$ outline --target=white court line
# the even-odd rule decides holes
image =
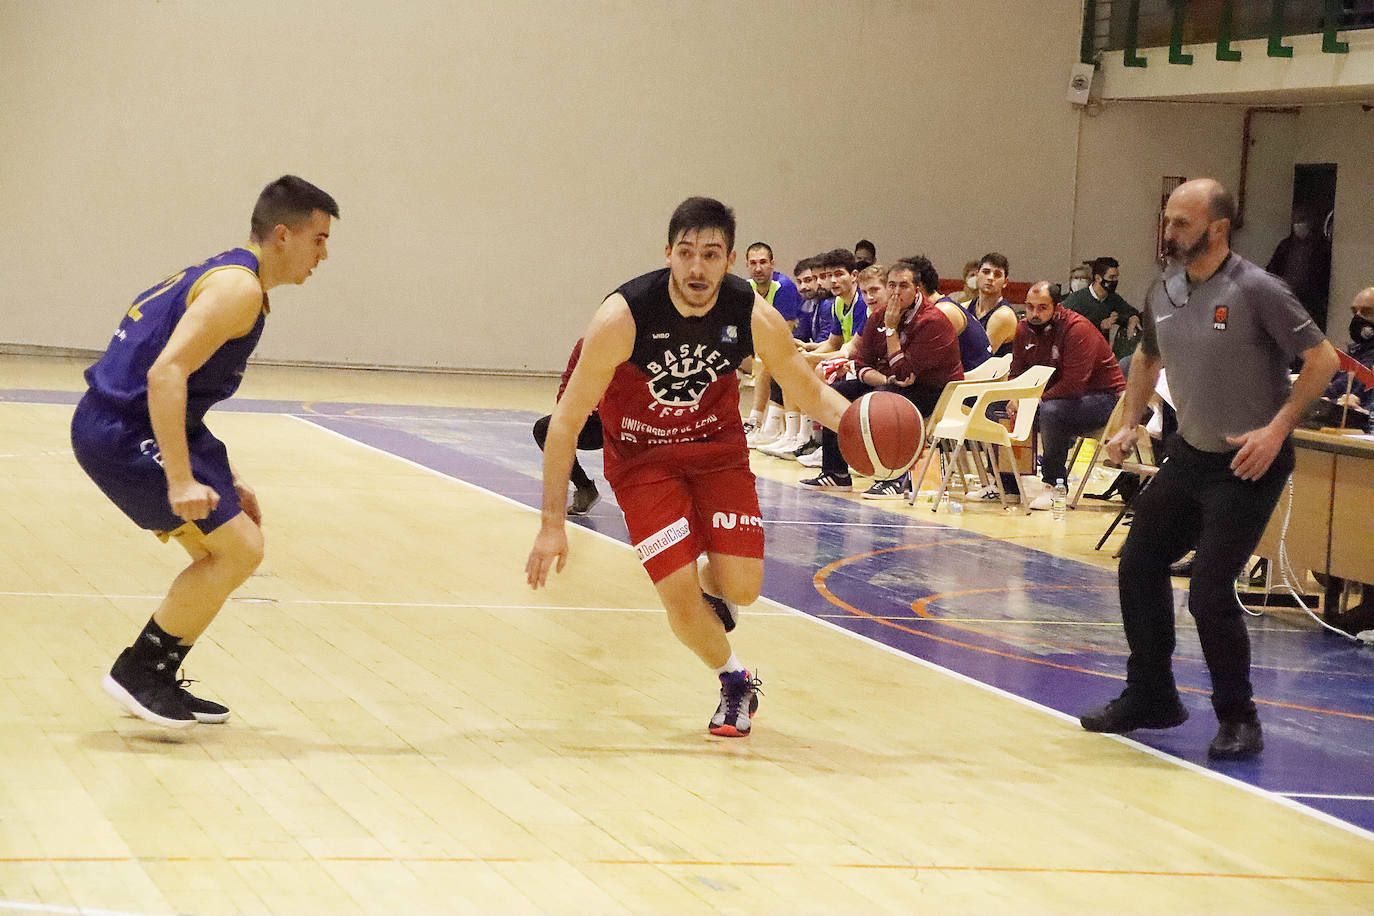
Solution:
[[[1374,833],[1293,800],[1132,740],[1122,735],[1095,735],[1126,744],[1160,760],[1260,797],[1367,840],[1374,841]],[[789,613],[812,621],[847,637],[859,640],[885,652],[964,683],[1078,726],[1077,718],[898,649],[830,622],[763,597],[759,599]],[[352,444],[407,464],[514,506],[527,513],[537,513],[541,511],[503,495],[428,467],[412,460],[351,438],[305,419],[298,418],[302,422]],[[627,551],[633,548],[614,538],[585,527],[584,532],[603,539]]]
[[[854,523],[828,522],[809,520],[785,520],[765,519],[765,525],[790,525],[820,527],[852,527],[875,528],[922,529],[932,530],[937,529],[960,530],[950,526],[935,524],[918,523],[908,524],[878,523]]]
[[[515,605],[445,602],[402,602],[295,598],[279,599],[245,595],[229,597],[230,602],[335,606],[501,610],[568,611],[584,611],[618,613],[665,613],[664,608],[628,608],[601,606],[567,606]],[[165,596],[135,594],[77,593],[0,591],[0,598],[107,599],[122,599],[160,601]],[[787,612],[781,611],[758,612],[750,616],[792,616]]]
[[[147,914],[136,912],[131,912],[85,907],[73,907],[47,904],[25,903],[0,899],[0,911],[30,912],[72,914],[79,916],[147,916]]]
[[[1276,794],[1291,798],[1307,798],[1337,800],[1364,801],[1374,802],[1374,795],[1351,795],[1293,792],[1276,792]]]

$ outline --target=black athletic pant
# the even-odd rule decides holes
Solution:
[[[856,400],[863,395],[876,390],[883,390],[898,394],[910,400],[917,408],[924,420],[929,418],[942,391],[918,385],[904,387],[888,385],[877,388],[856,378],[836,381],[830,387],[850,401]],[[822,472],[828,474],[848,475],[849,468],[840,451],[837,433],[827,428],[822,428]]]
[[[1212,681],[1214,710],[1221,721],[1256,721],[1250,678],[1250,645],[1243,612],[1233,586],[1262,535],[1295,462],[1292,444],[1286,441],[1266,474],[1257,481],[1243,481],[1229,467],[1234,454],[1197,451],[1176,434],[1168,441],[1166,461],[1133,505],[1134,519],[1120,558],[1119,597],[1130,654],[1127,666],[1127,694],[1144,705],[1172,703],[1177,694],[1170,663],[1176,640],[1169,565],[1196,548],[1188,602]]]
[[[599,450],[603,448],[603,431],[598,414],[594,411],[588,418],[578,436],[576,448],[580,450]],[[544,416],[535,422],[533,429],[533,436],[542,453],[544,448],[552,416]],[[594,485],[574,455],[570,478],[576,488],[585,488]]]

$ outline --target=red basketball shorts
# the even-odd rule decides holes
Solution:
[[[754,476],[748,465],[748,450],[740,443],[706,442],[659,446],[607,470],[607,477],[623,512],[632,544],[649,576],[656,583],[683,566],[693,563],[703,551],[759,559],[763,558],[764,536]]]

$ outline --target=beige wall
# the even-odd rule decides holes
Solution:
[[[342,207],[328,262],[305,287],[279,290],[260,356],[278,359],[433,367],[557,370],[600,297],[624,279],[660,265],[667,216],[680,199],[695,192],[719,196],[740,213],[739,247],[765,237],[787,270],[798,257],[869,236],[884,260],[920,250],[952,277],[967,258],[995,248],[1009,255],[1016,279],[1062,278],[1077,258],[1114,252],[1127,267],[1123,290],[1137,299],[1149,275],[1159,176],[1212,174],[1232,182],[1238,168],[1240,111],[1217,106],[1116,103],[1082,118],[1063,98],[1078,39],[1079,0],[1010,4],[997,0],[839,0],[829,3],[624,0],[356,3],[0,0],[0,343],[103,348],[126,302],[161,276],[244,239],[250,204],[263,183],[289,170],[333,192]],[[1335,156],[1342,163],[1335,294],[1348,299],[1371,248],[1369,117],[1350,109],[1312,114],[1302,154]]]
[[[276,358],[429,366],[557,369],[600,297],[620,282],[661,264],[667,218],[677,201],[695,192],[719,196],[739,211],[741,243],[767,237],[787,267],[801,255],[871,237],[885,258],[924,249],[950,275],[972,254],[1001,247],[1021,274],[1060,265],[1071,218],[1075,113],[1062,96],[1077,40],[1078,0],[1040,2],[1035,17],[1012,17],[1001,0],[843,0],[822,4],[721,0],[681,3],[636,0],[304,3],[298,0],[72,2],[0,1],[0,342],[103,348],[124,304],[161,276],[243,239],[251,202],[263,183],[289,170],[333,192],[343,209],[327,263],[304,288],[278,290],[260,355]]]
[[[1139,303],[1153,276],[1153,256],[1160,185],[1163,175],[1213,176],[1234,190],[1238,186],[1244,105],[1114,101],[1082,118],[1080,160],[1073,248],[1075,261],[1108,253],[1122,261],[1122,292],[1130,301]],[[1329,331],[1334,343],[1345,344],[1350,300],[1356,291],[1374,283],[1374,159],[1374,115],[1356,104],[1305,107],[1300,114],[1257,113],[1253,119],[1245,225],[1233,238],[1236,251],[1263,265],[1289,229],[1294,164],[1331,162],[1338,165]]]

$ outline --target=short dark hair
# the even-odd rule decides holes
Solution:
[[[1004,273],[1009,277],[1010,275],[1009,262],[1005,255],[998,252],[989,252],[982,257],[979,261],[979,269],[984,264],[989,263],[1002,269]]]
[[[808,270],[814,271],[816,267],[815,259],[811,257],[807,257],[797,262],[794,268],[793,275],[795,277]]]
[[[888,272],[905,269],[911,271],[913,276],[923,289],[930,293],[938,292],[939,284],[939,276],[931,261],[923,255],[903,257],[892,265]]]
[[[854,246],[854,250],[856,254],[860,249],[864,249],[868,251],[876,258],[876,247],[872,242],[866,239],[860,239]]]
[[[1062,285],[1058,282],[1050,282],[1047,286],[1047,292],[1051,299],[1053,304],[1057,306],[1061,304],[1064,298],[1062,289]]]
[[[773,249],[768,243],[761,241],[757,241],[750,244],[746,250],[746,255],[756,249],[762,249],[767,251],[769,259],[773,261],[774,255]]]
[[[1115,268],[1119,269],[1119,262],[1114,257],[1100,257],[1092,260],[1089,264],[1093,276],[1105,276],[1108,270]]]
[[[690,230],[719,229],[724,236],[727,250],[733,250],[736,227],[736,221],[734,211],[723,203],[711,198],[698,196],[686,199],[673,211],[668,227],[668,245],[673,246],[682,234]]]
[[[857,270],[857,260],[851,250],[843,248],[835,248],[819,256],[821,266],[828,268],[840,267],[851,273]]]
[[[1237,217],[1237,204],[1232,194],[1223,186],[1219,183],[1215,183],[1208,202],[1209,215],[1212,220],[1227,219],[1234,224]]]
[[[259,195],[251,216],[250,235],[254,241],[264,241],[278,225],[295,226],[310,219],[315,210],[321,211],[334,218],[339,218],[338,205],[330,195],[312,184],[294,175],[284,175],[266,186]]]

